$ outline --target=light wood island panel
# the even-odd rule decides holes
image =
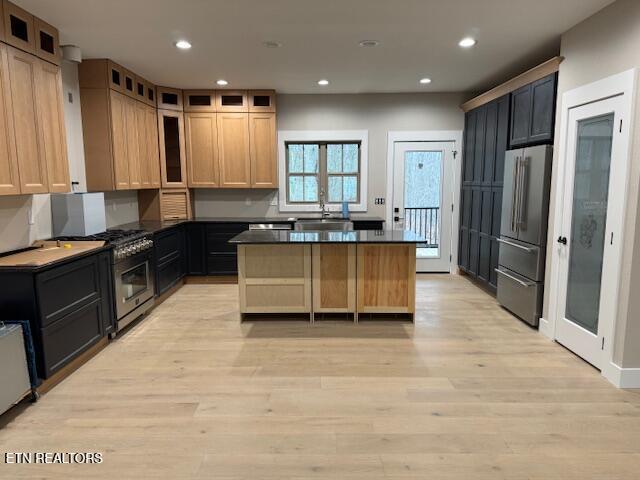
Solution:
[[[415,244],[359,244],[357,248],[357,285],[358,313],[415,313],[415,299],[416,251]]]
[[[284,244],[282,245],[238,245],[238,276],[240,307],[240,313],[312,313],[311,294],[311,245],[298,245]]]
[[[312,272],[313,306],[314,312],[322,312],[335,313],[340,312],[355,313],[356,309],[356,244],[313,244],[312,249]]]

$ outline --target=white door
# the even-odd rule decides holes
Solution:
[[[621,132],[621,113],[624,109],[624,99],[621,95],[570,109],[568,113],[568,122],[561,229],[556,238],[559,251],[557,305],[555,339],[598,368],[603,369],[604,333],[609,332],[616,313],[617,291],[626,176],[625,140]]]
[[[425,238],[425,242],[417,245],[417,255],[416,268],[418,272],[451,272],[451,240],[454,168],[454,142],[396,142],[394,148],[393,189],[392,201],[393,211],[393,229],[412,230]]]

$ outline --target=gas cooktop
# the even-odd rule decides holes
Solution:
[[[126,230],[118,229],[110,229],[110,230],[92,235],[84,236],[62,236],[54,238],[53,240],[68,241],[87,241],[98,240],[105,241],[108,245],[116,246],[149,236],[149,233],[143,230],[135,229]]]

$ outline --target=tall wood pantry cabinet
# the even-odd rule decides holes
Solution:
[[[160,172],[157,117],[155,105],[155,88],[145,80],[107,59],[93,59],[83,61],[79,67],[79,74],[87,185],[89,191],[104,191],[134,189],[151,189],[160,187]]]

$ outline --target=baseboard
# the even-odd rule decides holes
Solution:
[[[640,388],[640,368],[623,368],[612,362],[611,362],[602,369],[602,375],[610,381],[614,385],[619,388],[630,389],[636,389]]]
[[[541,317],[539,320],[539,332],[546,337],[552,340],[554,339],[554,332],[551,323],[546,319]]]

